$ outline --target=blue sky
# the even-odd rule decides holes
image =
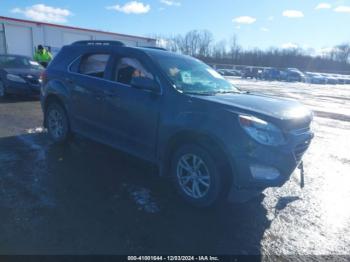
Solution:
[[[216,40],[229,39],[235,33],[238,37],[239,44],[246,48],[267,48],[271,46],[280,47],[290,47],[297,46],[305,48],[313,48],[317,50],[325,49],[344,42],[350,42],[350,0],[239,0],[110,0],[89,1],[75,0],[42,0],[38,1],[26,0],[0,0],[0,15],[83,27],[115,32],[148,36],[154,34],[168,35],[186,32],[193,29],[208,29],[213,33]]]

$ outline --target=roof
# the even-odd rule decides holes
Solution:
[[[60,28],[75,30],[77,30],[94,33],[99,33],[117,36],[125,37],[129,37],[141,39],[149,41],[156,41],[156,39],[152,38],[145,37],[132,35],[124,34],[117,33],[99,30],[90,29],[78,27],[55,24],[37,21],[20,19],[8,17],[0,16],[0,20],[2,20],[16,22],[26,23],[38,25],[42,25]]]

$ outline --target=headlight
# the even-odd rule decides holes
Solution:
[[[7,74],[7,79],[11,81],[22,83],[25,83],[25,80],[19,76],[17,75],[11,74]]]
[[[241,127],[245,130],[248,135],[258,142],[264,145],[275,146],[282,145],[286,143],[285,137],[280,129],[274,125],[270,123],[256,117],[247,115],[239,115],[239,120]]]

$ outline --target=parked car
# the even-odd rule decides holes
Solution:
[[[312,113],[298,102],[260,95],[241,92],[210,67],[196,59],[171,52],[146,48],[127,47],[119,42],[106,42],[82,41],[63,47],[44,73],[41,100],[45,126],[51,139],[57,143],[63,143],[74,133],[79,134],[154,163],[158,167],[160,175],[171,177],[179,194],[190,203],[199,207],[207,207],[226,199],[233,201],[243,201],[261,193],[266,187],[278,187],[284,184],[299,164],[313,137],[310,127]]]
[[[345,84],[350,84],[350,75],[346,75],[345,78]]]
[[[264,76],[262,76],[264,80],[268,80],[270,81],[279,80],[277,81],[281,80],[281,74],[280,70],[273,68],[268,68],[270,69],[265,69],[262,74]]]
[[[223,76],[225,76],[226,72],[227,69],[217,69],[217,72]]]
[[[238,70],[234,69],[229,69],[228,71],[231,76],[234,76],[239,77],[243,74]]]
[[[334,85],[338,84],[338,79],[335,77],[329,74],[320,74],[326,78],[327,85],[328,84]]]
[[[40,76],[44,69],[43,67],[29,57],[17,55],[0,55],[0,98],[10,94],[17,95],[29,95],[31,96],[40,94]]]
[[[257,68],[247,68],[249,67],[245,68],[242,72],[242,78],[246,78],[245,79],[249,78],[253,79],[255,79],[253,78],[258,79],[258,73],[259,73]]]
[[[334,77],[338,80],[338,84],[346,84],[347,80],[347,77],[344,75],[336,74],[332,76]]]
[[[221,75],[226,76],[241,76],[241,72],[237,70],[231,69],[219,69],[217,70]]]
[[[287,81],[288,82],[304,82],[306,81],[306,77],[305,74],[298,70],[292,69],[287,69],[283,78],[283,80]]]
[[[314,84],[326,84],[327,82],[326,78],[320,74],[316,73],[308,72],[306,74],[307,78],[307,82]]]

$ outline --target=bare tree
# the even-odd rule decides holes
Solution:
[[[211,32],[207,30],[203,30],[199,32],[199,39],[198,48],[199,48],[198,52],[198,56],[201,57],[206,57],[210,55],[211,46],[213,41],[213,36]]]
[[[180,34],[166,37],[157,35],[158,45],[165,47],[171,51],[190,55],[199,58],[208,63],[245,65],[275,67],[281,68],[294,67],[304,70],[311,71],[350,71],[350,44],[346,43],[337,46],[325,53],[318,56],[314,55],[312,50],[305,50],[297,48],[285,49],[271,48],[267,50],[262,50],[257,48],[248,50],[243,49],[239,44],[237,36],[233,35],[228,44],[223,40],[214,43],[213,36],[208,30],[193,30],[183,35]]]
[[[335,48],[336,52],[335,56],[336,60],[341,62],[345,63],[349,62],[350,56],[350,44],[344,43],[345,44],[337,45]]]
[[[235,63],[235,59],[236,61],[240,52],[241,48],[238,44],[238,38],[236,34],[233,34],[233,35],[230,40],[230,51],[231,63]]]

